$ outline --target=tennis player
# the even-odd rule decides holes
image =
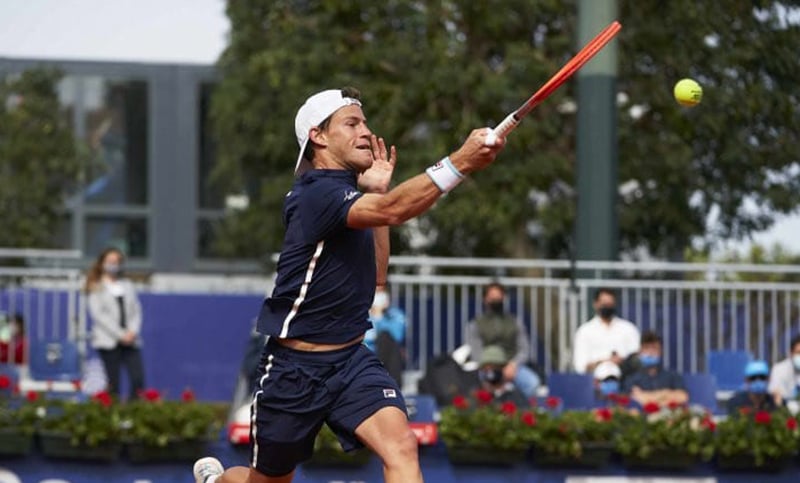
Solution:
[[[345,451],[367,446],[382,459],[386,483],[411,483],[423,481],[418,459],[417,440],[410,429],[401,390],[376,357],[362,342],[365,333],[371,326],[367,316],[376,288],[386,283],[389,248],[389,226],[398,225],[428,210],[439,197],[456,187],[467,175],[491,164],[505,141],[485,142],[490,129],[475,129],[458,150],[390,191],[389,187],[396,160],[396,150],[369,131],[356,88],[322,91],[308,98],[296,114],[295,129],[300,150],[295,167],[296,181],[285,197],[283,216],[286,231],[274,291],[263,303],[258,322],[259,331],[269,336],[262,355],[259,378],[251,409],[251,466],[224,469],[218,460],[209,456],[195,462],[194,473],[197,483],[291,483],[297,465],[311,457],[315,438],[324,422],[336,433]]]

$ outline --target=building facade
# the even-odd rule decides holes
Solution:
[[[82,187],[65,203],[62,223],[54,232],[57,248],[80,250],[83,254],[82,263],[87,263],[107,246],[117,246],[127,252],[130,267],[137,270],[167,272],[257,272],[258,264],[250,260],[224,260],[215,258],[212,251],[213,223],[224,216],[224,196],[214,190],[209,180],[214,161],[214,149],[208,121],[208,110],[215,79],[214,67],[210,65],[156,64],[120,62],[44,60],[0,58],[0,75],[13,75],[32,68],[58,68],[64,75],[58,87],[60,101],[76,136],[88,150],[89,166]]]

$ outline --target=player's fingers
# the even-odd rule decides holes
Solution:
[[[393,166],[396,164],[397,156],[396,148],[393,144],[390,148],[389,161],[389,163]]]
[[[384,139],[382,137],[378,137],[377,142],[378,140],[378,152],[380,155],[382,160],[383,159],[388,159],[388,153]]]

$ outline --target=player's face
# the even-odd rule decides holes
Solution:
[[[332,116],[325,134],[327,141],[327,148],[335,160],[344,167],[360,172],[370,168],[373,162],[372,152],[370,142],[371,132],[366,123],[366,119],[360,107],[356,105],[350,105],[337,110]]]

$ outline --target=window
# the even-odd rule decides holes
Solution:
[[[93,159],[87,174],[87,181],[83,194],[86,204],[123,205],[145,205],[148,201],[148,94],[147,83],[143,81],[109,80],[99,77],[88,77],[83,79],[83,98],[85,138]]]
[[[85,248],[84,252],[88,254],[96,254],[111,246],[121,249],[129,257],[146,257],[148,253],[148,224],[146,218],[127,218],[108,216],[93,216],[87,218],[86,227]]]

